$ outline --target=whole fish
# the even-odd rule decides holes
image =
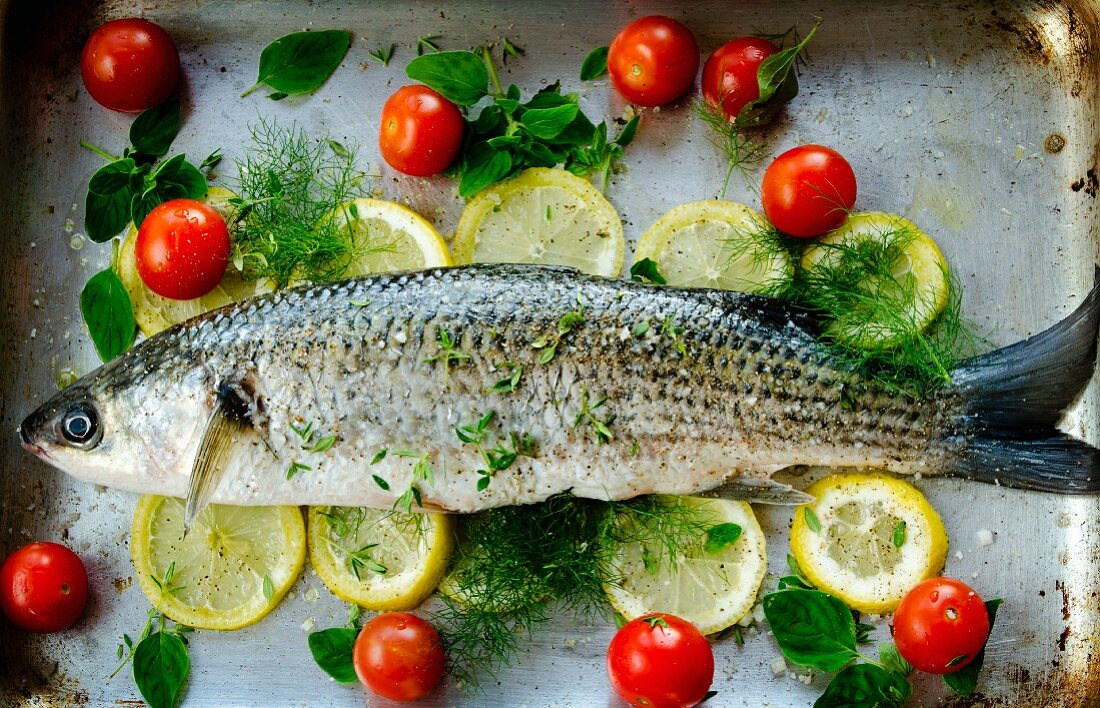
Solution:
[[[238,505],[337,504],[469,512],[504,505],[534,503],[565,491],[584,498],[623,499],[650,493],[690,494],[722,487],[746,495],[799,500],[799,493],[768,481],[774,471],[792,465],[875,467],[902,473],[948,474],[1042,491],[1088,494],[1100,490],[1100,451],[1056,430],[1055,423],[1092,375],[1100,313],[1100,292],[1096,288],[1066,320],[1035,337],[962,363],[953,373],[953,384],[921,401],[899,395],[838,366],[815,336],[814,318],[777,299],[733,292],[662,287],[585,276],[569,269],[530,266],[482,265],[362,278],[277,292],[221,308],[159,333],[60,392],[28,417],[20,427],[24,447],[81,480],[137,492],[188,497],[192,513],[208,501]]]

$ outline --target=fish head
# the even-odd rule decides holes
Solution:
[[[194,395],[195,371],[145,371],[137,376],[131,363],[116,360],[84,377],[56,394],[24,419],[19,429],[23,447],[44,461],[82,480],[132,491],[172,494],[180,484],[185,484],[198,443],[197,434],[210,406],[205,397]]]

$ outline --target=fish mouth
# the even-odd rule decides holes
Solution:
[[[32,431],[40,429],[39,423],[41,418],[40,411],[36,411],[23,420],[18,430],[20,435],[21,443],[22,447],[29,452],[39,457],[45,458],[47,455],[45,448],[38,443],[33,435]]]

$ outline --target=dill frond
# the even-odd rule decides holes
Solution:
[[[676,559],[701,542],[711,524],[686,505],[678,503],[674,497],[644,497],[622,502],[605,502],[560,495],[539,504],[495,509],[466,517],[448,575],[444,582],[443,607],[432,612],[429,618],[440,632],[450,658],[448,671],[464,686],[475,689],[481,680],[508,664],[522,646],[520,640],[549,619],[551,602],[587,621],[610,616],[603,587],[617,581],[610,561],[617,543],[641,542],[653,547],[661,560],[674,566]]]
[[[751,273],[764,274],[774,271],[774,263],[794,264],[799,257],[800,244],[780,232],[764,218],[754,217],[750,226],[735,226],[731,228],[729,237],[722,239],[723,248],[727,253],[727,264],[737,261],[746,262]],[[774,297],[787,297],[794,285],[795,267],[789,266],[783,268],[780,275],[768,275],[753,283],[753,293]]]
[[[718,198],[724,198],[732,175],[735,170],[739,171],[748,182],[749,168],[758,164],[768,157],[769,151],[766,145],[752,140],[744,135],[742,129],[737,126],[734,121],[728,119],[720,106],[701,99],[696,99],[691,106],[696,116],[710,128],[707,139],[727,157],[728,165]]]
[[[262,118],[250,130],[253,144],[237,163],[238,216],[232,232],[234,247],[233,262],[246,279],[268,279],[279,289],[294,280],[324,281],[339,277],[358,256],[377,249],[377,245],[368,243],[351,228],[342,227],[330,217],[339,206],[350,200],[364,195],[363,176],[354,167],[356,150],[328,140],[312,140],[297,124],[287,128]]]
[[[794,300],[820,313],[827,324],[823,337],[842,366],[865,375],[894,392],[919,398],[951,382],[950,372],[961,359],[977,351],[979,341],[961,315],[961,290],[957,280],[945,267],[943,274],[947,289],[946,307],[929,326],[922,314],[934,310],[936,293],[918,287],[918,281],[897,265],[907,261],[906,250],[919,235],[903,223],[878,230],[872,237],[814,245],[829,250],[811,268],[801,268],[789,295]]]

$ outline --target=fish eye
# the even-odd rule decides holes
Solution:
[[[60,429],[61,437],[71,446],[83,449],[91,449],[97,445],[101,437],[101,430],[97,412],[91,405],[85,402],[81,402],[73,405],[65,412],[60,422]]]

